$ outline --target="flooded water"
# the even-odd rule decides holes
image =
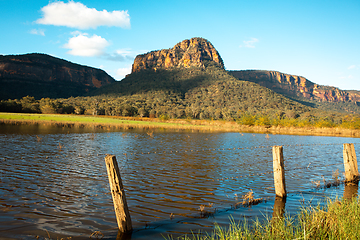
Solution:
[[[0,239],[28,239],[43,238],[86,239],[90,238],[116,239],[118,232],[104,159],[107,154],[114,154],[117,159],[126,193],[134,230],[132,235],[121,239],[163,239],[172,233],[174,238],[188,234],[207,231],[211,232],[215,223],[227,227],[231,218],[235,221],[262,219],[273,214],[275,196],[273,184],[272,161],[272,145],[283,145],[286,174],[286,184],[288,195],[284,210],[289,214],[295,214],[301,207],[326,201],[326,197],[342,197],[344,193],[344,186],[328,188],[316,188],[316,182],[321,183],[332,180],[334,172],[339,171],[342,179],[343,165],[342,143],[355,143],[355,151],[359,152],[359,139],[355,138],[256,134],[248,133],[224,133],[174,132],[159,130],[148,132],[141,130],[132,130],[120,132],[93,131],[82,129],[48,127],[44,125],[25,126],[0,125]],[[237,204],[248,191],[253,191],[254,197],[266,200],[255,206],[245,207]]]

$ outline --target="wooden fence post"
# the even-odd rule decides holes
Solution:
[[[343,145],[343,156],[344,160],[345,176],[345,183],[350,183],[348,182],[354,183],[358,183],[359,179],[359,175],[357,161],[356,155],[354,147],[354,144],[350,144],[348,143]]]
[[[284,166],[283,151],[283,147],[281,146],[273,146],[273,164],[274,180],[275,190],[276,196],[283,198],[287,197],[286,196],[285,175]]]
[[[125,193],[122,182],[116,158],[114,155],[106,155],[105,159],[109,181],[115,212],[118,225],[120,232],[129,232],[132,230],[132,226],[131,219],[127,204]]]

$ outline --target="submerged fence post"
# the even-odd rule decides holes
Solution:
[[[106,155],[105,159],[109,181],[115,212],[118,225],[120,232],[129,232],[132,230],[132,226],[131,219],[127,204],[125,193],[122,182],[116,158],[114,155]]]
[[[345,176],[345,183],[356,183],[356,185],[359,181],[359,175],[357,161],[356,155],[354,147],[354,144],[351,144],[347,143],[343,145],[343,156],[344,160]]]
[[[274,180],[275,190],[276,196],[283,198],[287,197],[286,196],[285,175],[284,166],[283,151],[283,147],[281,146],[273,146],[273,164]]]

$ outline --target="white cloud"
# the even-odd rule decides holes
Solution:
[[[243,44],[245,45],[240,45],[240,47],[253,48],[255,48],[255,43],[259,42],[260,41],[256,38],[251,38],[251,39],[247,41],[243,41]]]
[[[100,56],[105,54],[105,48],[109,45],[108,41],[100,36],[94,35],[88,38],[88,34],[76,31],[76,32],[72,33],[77,36],[75,36],[69,39],[68,43],[63,46],[65,48],[70,49],[69,54],[77,56],[84,56],[89,57],[96,56]]]
[[[126,75],[131,73],[132,67],[132,65],[129,66],[125,68],[121,68],[117,69],[116,75],[121,79],[125,77]]]
[[[31,29],[29,33],[31,34],[45,36],[45,30],[41,29]]]
[[[36,23],[48,25],[63,26],[74,28],[83,29],[96,28],[99,26],[112,26],[126,28],[130,28],[130,17],[127,11],[115,11],[109,12],[106,10],[99,11],[94,8],[89,8],[83,4],[79,2],[70,1],[66,3],[59,1],[49,3],[49,4],[41,9],[43,17],[37,20]]]

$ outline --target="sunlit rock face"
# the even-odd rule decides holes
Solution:
[[[214,47],[208,40],[201,38],[191,38],[193,39],[183,41],[177,44],[171,49],[165,49],[157,51],[153,51],[145,54],[139,55],[135,58],[132,68],[132,73],[147,69],[155,70],[160,69],[166,69],[176,67],[183,67],[187,68],[195,66],[196,67],[204,67],[206,61],[210,61],[216,64],[222,68],[224,68],[223,60],[218,52]]]
[[[307,98],[308,99],[321,101],[334,102],[360,102],[360,91],[351,91],[341,90],[337,88],[329,86],[325,86],[316,84],[303,77],[294,75],[286,74],[275,71],[251,70],[246,70],[244,71],[229,71],[232,75],[239,79],[256,82],[263,86],[270,88],[289,95],[295,95]]]

